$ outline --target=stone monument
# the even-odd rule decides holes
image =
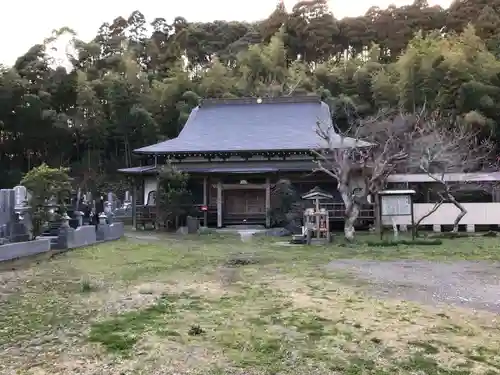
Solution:
[[[32,223],[31,223],[29,207],[27,204],[28,200],[28,192],[24,186],[17,186],[13,189],[4,189],[0,190],[0,243],[29,241],[31,239]]]
[[[12,242],[27,241],[31,239],[32,235],[33,226],[32,225],[30,208],[29,203],[29,193],[25,186],[17,186],[13,188],[15,195],[15,205],[14,207],[16,218],[13,229],[14,233],[12,234],[18,239]]]
[[[13,189],[2,189],[0,192],[0,238],[3,238],[2,242],[9,242],[11,238],[12,234],[12,226],[14,222],[15,218],[15,212],[14,208],[15,204],[15,193]]]

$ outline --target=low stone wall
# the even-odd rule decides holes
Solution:
[[[96,235],[97,235],[97,241],[107,241],[118,240],[124,236],[124,222],[116,222],[111,224],[98,224]]]
[[[125,230],[124,223],[122,222],[117,222],[109,225],[109,230],[107,236],[105,240],[109,241],[112,240],[117,240],[123,237],[124,235]]]
[[[95,226],[91,225],[85,225],[79,227],[68,234],[67,248],[70,249],[86,246],[92,245],[97,242]]]
[[[90,246],[101,242],[117,240],[124,236],[124,223],[120,222],[115,222],[117,223],[98,225],[97,231],[95,225],[85,225],[81,226],[76,229],[70,228],[61,228],[57,237],[40,238],[34,241],[11,243],[0,245],[0,262],[35,255],[53,250],[56,253],[63,252],[81,247]]]
[[[97,224],[96,234],[96,238],[98,242],[106,241],[109,236],[109,229],[110,225],[108,224],[99,224],[98,226]]]
[[[31,241],[5,244],[0,246],[0,261],[6,261],[39,254],[49,252],[51,247],[49,239],[39,239]]]
[[[99,242],[118,240],[124,236],[124,224],[120,222],[109,224],[100,224],[96,227],[92,225],[87,225],[81,226],[76,229],[68,228],[60,230],[57,242],[58,243],[52,247],[58,250],[67,250],[85,246],[89,246]]]

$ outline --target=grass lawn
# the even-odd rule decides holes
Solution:
[[[243,375],[278,374],[447,374],[500,374],[500,327],[494,314],[455,308],[437,308],[393,300],[379,300],[366,294],[363,285],[341,273],[325,272],[324,265],[336,258],[479,259],[500,260],[500,246],[497,238],[464,238],[444,241],[440,246],[370,248],[366,246],[292,247],[278,246],[266,238],[243,244],[238,238],[205,235],[193,237],[164,236],[161,241],[124,240],[70,252],[38,263],[4,265],[0,275],[0,374],[148,374],[239,374]]]

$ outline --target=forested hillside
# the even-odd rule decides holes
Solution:
[[[320,94],[331,106],[341,124],[346,108],[362,116],[374,114],[379,108],[400,106],[409,112],[425,103],[427,107],[453,117],[462,115],[470,123],[500,139],[500,0],[458,0],[448,9],[428,6],[425,0],[416,0],[412,5],[382,9],[373,7],[364,16],[337,20],[322,0],[308,0],[299,3],[287,12],[281,5],[266,19],[256,23],[226,22],[193,23],[180,16],[171,24],[160,18],[147,21],[139,11],[102,25],[91,42],[73,39],[75,53],[69,57],[74,69],[55,67],[49,57],[50,47],[45,44],[35,45],[15,62],[14,66],[0,69],[0,187],[9,187],[19,182],[23,173],[43,162],[56,166],[69,166],[76,182],[83,185],[97,184],[103,187],[116,181],[115,169],[135,164],[132,149],[176,136],[184,124],[191,109],[204,97],[295,95],[312,92]]]

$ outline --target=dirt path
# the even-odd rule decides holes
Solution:
[[[433,305],[445,303],[475,309],[485,310],[500,313],[500,264],[496,263],[463,261],[446,263],[422,261],[384,261],[341,260],[332,262],[327,266],[331,271],[339,270],[350,273],[354,276],[369,282],[373,288],[373,292],[378,295],[414,301]]]

